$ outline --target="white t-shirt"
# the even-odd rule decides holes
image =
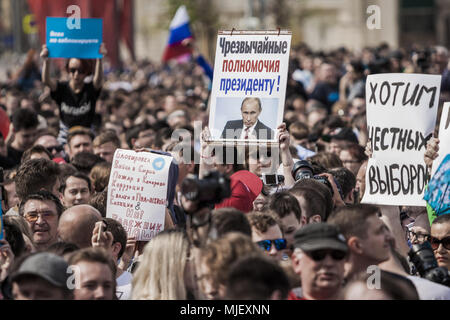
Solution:
[[[416,287],[420,300],[450,300],[450,288],[440,284],[431,281],[426,279],[415,276],[406,276],[413,282]]]
[[[132,284],[133,275],[125,270],[116,280],[117,286],[116,290],[116,294],[119,300],[128,300],[130,299]]]

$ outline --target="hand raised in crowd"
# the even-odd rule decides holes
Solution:
[[[103,55],[104,56],[108,55],[107,54],[107,50],[105,45],[106,44],[102,42],[100,46],[99,53]]]
[[[431,167],[433,162],[439,155],[438,153],[439,149],[439,139],[434,137],[433,137],[427,142],[426,150],[424,154],[424,158],[425,164],[429,167]]]
[[[122,269],[123,271],[127,270],[127,269],[131,262],[135,253],[136,243],[136,238],[134,237],[129,237],[127,240],[126,246],[119,263],[118,268]]]
[[[46,45],[44,45],[46,44],[42,45],[42,48],[40,53],[40,57],[44,59],[47,58],[48,58],[49,52],[49,51]]]
[[[106,231],[106,226],[104,222],[105,221],[98,221],[95,225],[93,232],[93,234],[91,240],[92,247],[100,247],[105,249],[109,251],[113,243],[113,236],[111,232],[110,231]]]
[[[10,244],[4,239],[0,241],[0,282],[2,282],[8,275],[10,271],[14,261],[14,254],[12,251]]]
[[[277,127],[278,133],[278,138],[280,150],[283,152],[284,151],[289,151],[290,141],[290,135],[286,128],[286,124],[284,122]]]
[[[365,148],[365,155],[369,158],[371,158],[373,154],[371,147],[371,142],[372,141],[368,140]]]

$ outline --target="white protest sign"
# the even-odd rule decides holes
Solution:
[[[373,154],[368,163],[365,180],[366,184],[365,192],[362,202],[367,203],[387,205],[393,205],[426,206],[423,197],[424,189],[429,179],[426,166],[423,159],[427,141],[432,136],[435,126],[440,90],[441,76],[437,75],[407,74],[379,74],[367,76],[366,84],[366,103],[368,132]]]
[[[212,140],[221,141],[237,141],[241,140],[256,141],[276,141],[276,127],[282,123],[283,117],[287,79],[291,37],[291,32],[285,31],[219,31],[217,42],[211,98],[209,125]],[[248,132],[244,129],[248,128]]]
[[[117,149],[114,155],[108,188],[107,211],[107,217],[112,218],[120,222],[127,232],[128,236],[135,236],[137,241],[147,241],[163,230],[164,226],[165,212],[167,200],[167,191],[168,175],[172,157],[162,155],[148,152],[137,152],[130,150]]]
[[[446,155],[450,153],[450,102],[445,102],[443,108],[439,128],[439,132],[438,136],[439,140],[439,146],[438,157],[433,161],[432,170],[431,176],[433,176],[439,166],[442,162]]]

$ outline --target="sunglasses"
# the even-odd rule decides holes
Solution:
[[[40,215],[42,219],[47,221],[48,220],[56,216],[54,213],[50,212],[45,212],[41,213],[37,213],[25,214],[24,216],[25,220],[31,223],[33,223],[37,221],[39,216]]]
[[[84,71],[82,69],[76,68],[69,68],[69,72],[73,74],[78,71],[79,74],[84,74]]]
[[[430,243],[433,250],[437,250],[440,244],[442,244],[445,249],[450,250],[450,236],[447,236],[440,240],[436,238],[432,237],[430,239]]]
[[[306,253],[315,261],[320,261],[324,260],[327,255],[330,255],[334,260],[338,261],[342,260],[346,257],[347,253],[343,251],[337,250],[314,250],[316,251],[311,251]]]
[[[285,249],[286,249],[287,245],[286,239],[282,238],[278,239],[272,240],[263,240],[256,242],[258,246],[262,249],[266,251],[270,251],[272,247],[272,244],[274,244],[277,251],[279,251]]]
[[[53,147],[49,147],[45,148],[51,153],[53,152],[54,149],[56,152],[60,152],[64,149],[63,148],[62,146],[51,146]]]

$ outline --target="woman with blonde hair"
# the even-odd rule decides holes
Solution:
[[[192,269],[188,267],[189,244],[187,237],[184,232],[174,229],[163,231],[146,244],[143,254],[140,258],[139,264],[133,278],[132,287],[132,300],[183,300],[187,299],[187,294],[186,281],[191,276],[188,271]]]

